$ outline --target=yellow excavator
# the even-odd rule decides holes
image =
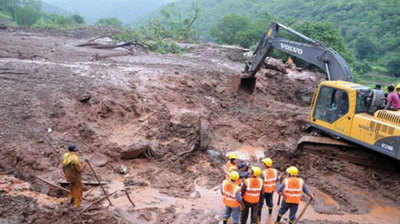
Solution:
[[[336,138],[331,139],[309,136],[305,136],[299,140],[298,148],[302,148],[306,145],[313,145],[320,149],[322,145],[337,145],[348,146],[347,142],[349,142],[381,153],[400,161],[400,111],[385,110],[385,96],[383,91],[370,88],[353,82],[353,76],[345,60],[337,52],[318,41],[312,39],[290,28],[278,23],[273,23],[259,42],[250,62],[246,63],[245,72],[247,76],[241,79],[239,89],[252,94],[255,88],[256,74],[273,48],[300,59],[316,66],[325,72],[328,81],[322,81],[315,91],[311,103],[311,109],[309,117],[309,122],[311,126]],[[305,42],[292,41],[279,37],[279,29],[284,29]],[[340,139],[346,141],[336,141]]]

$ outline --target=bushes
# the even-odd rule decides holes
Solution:
[[[42,11],[42,2],[39,0],[0,0],[0,15],[4,15],[0,17],[8,18],[16,23],[17,25],[31,27],[31,26],[43,28],[60,28],[73,27],[85,24],[85,21],[83,17],[77,14],[69,16],[60,15],[56,14],[47,14]]]
[[[45,14],[32,26],[39,28],[51,29],[70,28],[78,27],[79,26],[84,25],[84,19],[80,16],[78,15],[66,16],[55,14]]]
[[[148,23],[137,29],[130,29],[128,28],[117,34],[113,37],[119,40],[124,41],[135,39],[148,45],[150,50],[158,52],[163,54],[170,53],[180,54],[183,51],[175,41],[193,42],[197,41],[197,32],[194,30],[193,25],[197,20],[199,12],[199,7],[194,6],[193,10],[185,15],[182,15],[181,11],[174,7],[174,4],[169,4],[169,6],[163,9],[159,17],[151,19]]]
[[[123,23],[117,18],[113,17],[111,18],[106,18],[100,19],[95,23],[98,25],[108,26],[110,27],[121,28],[123,27]]]
[[[223,17],[222,20],[210,29],[210,33],[214,41],[218,43],[227,44],[232,44],[239,45],[243,47],[248,48],[253,45],[256,44],[265,31],[265,28],[272,22],[272,17],[267,13],[265,13],[252,23],[249,17],[243,16],[238,15],[233,13]]]

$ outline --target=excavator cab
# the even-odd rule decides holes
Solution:
[[[323,81],[316,90],[311,104],[310,123],[313,127],[331,136],[334,136],[379,152],[400,160],[400,111],[392,111],[384,110],[385,98],[383,91],[369,88],[355,83],[343,81]],[[305,143],[332,145],[339,145],[329,140],[306,138],[298,142],[304,148]]]
[[[348,135],[351,130],[351,121],[354,114],[355,100],[354,101],[355,96],[354,92],[349,90],[345,88],[341,88],[341,81],[331,82],[321,84],[318,89],[317,94],[313,100],[312,105],[312,111],[310,119],[311,123],[316,125],[327,129],[334,130],[341,134]]]

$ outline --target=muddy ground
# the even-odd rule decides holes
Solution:
[[[400,173],[398,169],[387,169],[387,164],[373,168],[326,158],[306,152],[299,157],[293,157],[292,153],[300,137],[306,134],[309,97],[323,74],[286,68],[288,75],[271,67],[259,71],[256,92],[252,95],[237,92],[238,78],[243,67],[245,50],[237,47],[208,44],[181,44],[185,51],[180,55],[162,55],[137,49],[129,53],[126,49],[100,50],[76,46],[99,34],[98,30],[91,32],[87,30],[58,33],[33,30],[9,29],[0,31],[0,148],[0,222],[11,223],[115,223],[219,223],[222,207],[218,187],[223,178],[221,171],[225,153],[236,150],[241,157],[257,164],[260,157],[272,156],[278,169],[282,171],[289,165],[296,165],[317,198],[300,223],[389,223],[400,223]],[[114,207],[104,202],[83,213],[70,208],[63,193],[37,180],[34,175],[55,183],[64,181],[60,161],[67,145],[75,142],[83,159],[89,159],[103,179],[108,182],[106,187],[109,192],[117,191],[112,200]],[[154,157],[126,160],[121,159],[121,153],[137,147],[145,144],[154,151]],[[101,189],[85,186],[83,209],[102,194]],[[136,207],[132,206],[121,189],[127,189],[135,202]],[[84,174],[85,181],[95,181],[88,167]],[[272,223],[276,210],[273,217],[263,219],[263,223]],[[128,56],[103,57],[103,55],[129,54]],[[385,163],[393,163],[390,159],[384,158]],[[126,167],[127,172],[120,173]]]

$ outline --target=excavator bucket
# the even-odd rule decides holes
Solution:
[[[252,94],[254,92],[256,84],[256,78],[253,76],[249,76],[251,77],[241,78],[239,88],[240,91],[243,91],[247,93]]]

